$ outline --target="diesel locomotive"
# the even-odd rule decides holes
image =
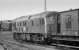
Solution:
[[[30,17],[25,17],[28,19],[17,20],[19,21],[14,22],[14,38],[18,40],[32,41],[41,42],[45,41],[46,38],[47,40],[47,37],[54,34],[59,33],[59,30],[56,28],[60,26],[57,25],[60,25],[58,21],[59,21],[59,13],[57,12],[44,12],[39,14],[33,15],[28,16]]]

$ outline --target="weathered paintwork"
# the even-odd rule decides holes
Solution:
[[[64,35],[79,35],[78,33],[79,27],[79,21],[78,23],[79,19],[79,10],[78,9],[76,10],[71,10],[64,12],[59,13],[61,14],[61,21],[60,19],[61,25],[61,34]],[[71,23],[68,23],[69,22]]]

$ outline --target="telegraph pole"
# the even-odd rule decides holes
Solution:
[[[47,9],[46,4],[46,0],[44,0],[44,10],[46,13]]]
[[[0,27],[0,31],[3,31],[1,30],[2,20],[2,16],[1,16]]]
[[[46,5],[47,7],[46,3],[47,5],[46,0],[44,0],[44,11],[46,15],[47,11],[47,8]],[[45,33],[47,33],[47,26],[46,17],[44,18],[45,22]]]

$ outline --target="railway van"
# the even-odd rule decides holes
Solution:
[[[54,39],[53,37],[54,41],[60,44],[62,44],[74,46],[79,46],[78,44],[79,42],[79,9],[70,9],[70,10],[59,12],[60,14],[60,24],[61,22],[60,27],[60,33],[55,35],[53,35],[54,37]],[[57,27],[57,29],[58,29],[58,28]],[[51,37],[52,37],[52,36],[51,36]]]

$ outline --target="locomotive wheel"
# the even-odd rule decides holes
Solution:
[[[17,37],[17,33],[14,33],[13,36],[14,40],[19,40],[18,35]]]
[[[25,41],[31,41],[31,37],[30,34],[25,34]]]
[[[16,37],[16,33],[13,33],[13,39],[16,40],[17,40]]]
[[[25,37],[25,34],[23,32],[20,36],[20,38],[23,42],[26,38]]]
[[[38,43],[43,43],[44,41],[44,37],[42,36],[36,35],[32,35],[32,41]]]
[[[49,45],[53,42],[55,42],[50,38],[46,38],[44,43]]]
[[[20,38],[21,34],[19,33],[14,33],[13,36],[14,40],[21,41],[21,36]]]

